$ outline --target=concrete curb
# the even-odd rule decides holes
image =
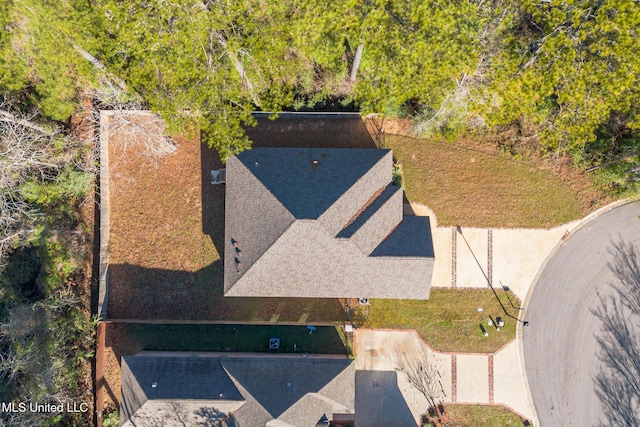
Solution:
[[[533,416],[533,422],[535,426],[540,426],[528,381],[524,355],[524,345],[522,336],[524,327],[523,323],[531,297],[541,275],[549,262],[555,255],[564,242],[579,230],[595,219],[607,213],[616,208],[637,201],[632,199],[626,199],[613,202],[593,212],[577,222],[556,244],[545,257],[537,269],[524,301],[522,303],[523,310],[520,313],[519,319],[522,321],[518,323],[516,331],[516,339],[518,346],[518,356],[520,364],[522,367],[522,380],[529,407]]]

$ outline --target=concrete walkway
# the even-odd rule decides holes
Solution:
[[[365,395],[356,398],[356,413],[358,417],[358,425],[380,426],[380,420],[384,420],[384,426],[396,425],[396,421],[388,422],[387,411],[398,413],[398,389],[409,411],[400,411],[405,416],[397,421],[398,425],[420,425],[421,416],[429,409],[429,403],[419,390],[411,384],[406,373],[407,367],[416,361],[425,361],[436,368],[438,399],[446,403],[469,403],[505,405],[525,419],[531,420],[533,415],[527,396],[516,341],[512,342],[494,354],[469,354],[436,352],[424,343],[415,331],[395,330],[368,330],[360,329],[355,332],[354,338],[357,390],[369,390]],[[373,375],[372,372],[395,373],[392,375]],[[392,403],[391,408],[386,403]]]

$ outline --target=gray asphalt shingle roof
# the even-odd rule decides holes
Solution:
[[[257,147],[242,153],[235,157],[296,219],[317,219],[367,172],[389,152],[388,150],[328,149],[303,149],[261,148]]]
[[[434,252],[431,235],[430,221],[428,217],[406,216],[403,220],[386,239],[381,242],[371,253],[371,257],[417,257],[434,258]],[[421,245],[409,245],[405,242],[417,240],[425,243]]]
[[[229,159],[227,166],[225,221],[225,296],[352,297],[419,299],[428,298],[434,259],[428,220],[404,219],[402,212],[402,189],[391,184],[392,154],[390,150],[358,149],[254,148]]]
[[[273,421],[296,426],[313,426],[326,413],[329,417],[334,413],[354,413],[355,399],[355,370],[353,361],[347,359],[268,356],[248,356],[234,355],[230,357],[207,356],[193,357],[174,354],[168,355],[155,354],[123,357],[122,372],[121,422],[123,426],[150,425],[168,426],[179,425],[217,425],[212,421],[220,421],[226,417],[233,419],[236,425],[244,426],[279,425]]]

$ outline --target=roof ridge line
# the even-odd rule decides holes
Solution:
[[[389,183],[374,192],[373,194],[362,206],[347,222],[342,228],[336,235],[336,237],[343,232],[361,216],[375,201],[379,199],[389,185]]]
[[[390,183],[383,187],[377,197],[358,211],[358,215],[335,236],[337,238],[352,238],[385,206],[398,191],[402,191],[402,188],[391,183]],[[357,227],[352,230],[347,230],[351,227],[352,228],[357,225]],[[370,214],[366,219],[364,216],[365,214]],[[357,224],[361,218],[362,218],[362,223]],[[342,233],[346,234],[341,236]],[[396,225],[394,229],[398,226]]]

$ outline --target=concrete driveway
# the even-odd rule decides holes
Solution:
[[[526,396],[517,345],[515,341],[493,354],[438,353],[423,342],[415,331],[403,330],[368,330],[360,329],[355,332],[354,349],[356,357],[356,425],[365,427],[418,426],[422,416],[430,407],[422,393],[408,380],[406,367],[418,361],[428,362],[437,371],[436,400],[448,403],[494,404],[508,406],[522,417],[514,417],[514,425],[523,419],[531,419],[533,415]]]
[[[424,396],[410,384],[405,374],[399,370],[404,359],[421,358],[424,353],[435,365],[442,376],[444,400],[451,394],[451,383],[450,376],[451,356],[436,353],[425,345],[414,331],[362,330],[357,330],[355,335],[354,350],[356,357],[356,422],[357,426],[384,427],[418,427],[422,415],[429,406]]]
[[[405,205],[405,214],[414,214],[420,216],[430,216],[433,243],[436,256],[431,286],[436,287],[473,288],[486,288],[488,279],[497,287],[508,286],[523,302],[534,279],[540,265],[562,237],[568,234],[580,221],[577,221],[550,229],[495,229],[443,227],[438,226],[436,216],[428,207],[418,204]]]
[[[617,280],[608,265],[616,260],[611,248],[620,241],[640,245],[640,203],[636,202],[618,207],[588,223],[562,244],[543,269],[526,308],[529,325],[523,329],[525,367],[540,426],[589,426],[602,424],[603,405],[595,392],[594,375],[603,364],[598,358],[599,346],[596,338],[600,332],[601,321],[591,312],[600,305],[600,297],[612,293],[609,283]]]

